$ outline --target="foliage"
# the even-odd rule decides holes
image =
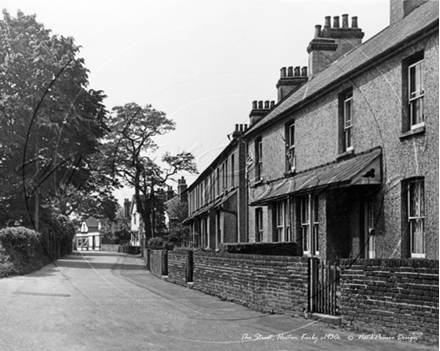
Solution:
[[[193,154],[186,152],[182,152],[177,155],[164,154],[161,161],[165,166],[160,166],[149,156],[158,149],[153,138],[171,131],[175,128],[174,122],[166,117],[165,113],[156,110],[150,105],[142,107],[134,103],[129,103],[122,106],[113,107],[113,112],[108,120],[109,133],[103,147],[104,159],[109,173],[114,176],[115,182],[120,179],[125,183],[133,187],[135,191],[135,199],[138,211],[141,215],[144,223],[147,237],[154,237],[158,228],[156,214],[159,210],[163,213],[163,209],[158,209],[160,201],[158,194],[159,189],[164,189],[168,180],[179,171],[196,172],[196,167]]]
[[[177,201],[173,201],[168,204],[167,208],[167,212],[170,220],[170,225],[172,231],[174,226],[181,225],[188,215],[188,206],[187,202],[179,200]]]
[[[179,224],[172,227],[171,232],[168,236],[168,241],[173,244],[177,246],[188,246],[190,241],[190,228],[191,227],[180,224]]]
[[[221,252],[241,254],[266,255],[283,256],[300,256],[300,251],[296,242],[289,242],[265,243],[258,242],[260,243],[225,243],[220,245],[219,250]]]
[[[88,89],[88,71],[84,65],[84,60],[76,57],[80,48],[74,44],[73,38],[54,35],[32,16],[26,16],[19,10],[15,19],[7,11],[3,11],[3,18],[0,22],[0,172],[4,185],[0,188],[0,227],[17,220],[26,225],[35,224],[34,213],[56,207],[58,212],[67,215],[75,208],[74,196],[84,198],[92,194],[96,194],[103,189],[108,193],[112,188],[112,179],[105,173],[95,167],[98,152],[101,146],[100,140],[106,133],[106,111],[103,104],[105,96],[102,91]]]
[[[40,234],[34,231],[24,227],[8,227],[0,230],[0,278],[8,276],[12,274],[23,274],[32,272],[40,268],[49,262],[49,258],[42,247]]]
[[[14,246],[19,247],[24,246],[29,243],[38,243],[38,234],[33,230],[23,227],[7,227],[0,230],[0,242],[3,244],[9,243]]]
[[[165,238],[161,237],[153,237],[155,238],[150,238],[148,241],[148,248],[152,249],[165,250],[169,250],[173,249],[173,244],[167,241]]]

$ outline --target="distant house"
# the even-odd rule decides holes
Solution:
[[[77,228],[74,239],[75,245],[77,250],[101,250],[101,238],[102,234],[101,229],[101,224],[99,220],[93,217],[89,217],[88,219],[82,222],[79,228]]]
[[[141,246],[141,241],[145,236],[145,229],[142,217],[137,211],[137,206],[136,202],[134,194],[130,203],[129,213],[128,217],[130,221],[130,229],[131,235],[129,243],[130,246]]]
[[[167,229],[170,231],[176,224],[180,224],[178,218],[174,218],[176,214],[173,211],[177,205],[178,207],[180,202],[187,203],[187,186],[185,178],[182,175],[181,179],[178,179],[177,193],[176,195],[171,186],[168,187],[167,194],[167,200],[165,203],[165,214]]]

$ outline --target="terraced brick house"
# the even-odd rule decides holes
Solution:
[[[297,241],[304,256],[316,256],[326,260],[345,258],[391,258],[438,259],[439,238],[438,212],[439,156],[438,53],[438,2],[422,0],[390,0],[390,25],[367,41],[362,42],[363,32],[358,26],[358,18],[345,15],[325,18],[324,25],[315,26],[315,34],[308,47],[309,59],[308,68],[283,68],[277,85],[279,101],[273,106],[254,103],[251,113],[250,127],[242,137],[246,141],[249,165],[247,174],[249,211],[248,216],[249,238],[251,242]],[[195,205],[192,213],[198,213],[200,206]],[[212,175],[219,173],[216,163]],[[203,178],[194,186],[202,186]]]
[[[225,243],[247,242],[247,202],[245,176],[245,145],[241,138],[247,129],[247,125],[236,125],[235,131],[231,134],[232,140],[211,164],[198,177],[187,189],[189,217],[184,222],[190,226],[193,245],[204,248],[218,249],[220,244]]]

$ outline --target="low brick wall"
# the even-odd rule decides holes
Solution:
[[[413,332],[422,332],[424,335],[423,339],[438,340],[439,318],[439,261],[427,260],[367,259],[354,261],[348,260],[341,260],[341,311],[343,325],[364,331],[379,332],[390,334],[404,334],[409,335]]]
[[[186,286],[187,282],[187,256],[188,256],[187,252],[181,251],[168,251],[168,279],[169,281],[177,284]]]
[[[150,249],[150,255],[149,253],[150,260],[150,264],[149,266],[152,273],[157,276],[160,277],[167,274],[167,268],[166,261],[167,251],[165,250],[154,250]]]
[[[263,312],[285,313],[302,317],[307,310],[308,302],[308,259],[300,257],[245,255],[235,254],[194,252],[194,289],[238,303]]]

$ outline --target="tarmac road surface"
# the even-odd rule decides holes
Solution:
[[[380,335],[366,335],[333,328],[322,323],[301,318],[263,314],[200,292],[164,281],[147,271],[140,256],[102,252],[76,252],[32,274],[0,279],[0,350],[45,350],[85,350],[142,350],[153,351],[160,350],[175,351],[196,350],[205,351],[228,350],[269,350],[273,351],[308,350],[428,350],[439,349],[407,341],[383,340]]]

